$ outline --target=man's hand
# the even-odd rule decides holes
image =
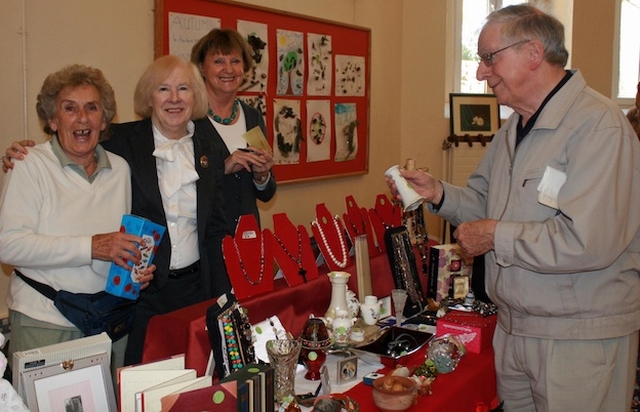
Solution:
[[[440,181],[435,178],[421,169],[412,170],[400,169],[400,173],[411,185],[414,190],[421,196],[425,198],[427,202],[434,204],[438,204],[442,198],[443,192],[443,187]],[[386,181],[391,191],[391,193],[394,199],[401,200],[401,197],[398,192],[397,188],[393,179],[386,177]]]
[[[490,219],[482,219],[477,221],[467,222],[460,224],[454,233],[454,237],[457,239],[457,243],[461,248],[465,256],[472,257],[478,256],[494,249],[494,239],[495,229],[498,221]]]

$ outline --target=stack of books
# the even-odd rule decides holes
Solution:
[[[274,370],[270,365],[251,363],[246,365],[241,369],[231,374],[227,377],[221,380],[220,384],[235,382],[237,385],[237,411],[242,412],[274,412]]]

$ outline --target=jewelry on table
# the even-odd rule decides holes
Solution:
[[[264,276],[265,260],[265,256],[264,237],[261,237],[260,248],[260,265],[259,276],[257,280],[254,280],[250,278],[244,266],[244,265],[240,250],[234,238],[233,240],[233,244],[235,248],[239,261],[240,268],[243,275],[249,284],[254,285],[260,284],[262,281]]]
[[[332,220],[337,235],[340,243],[341,251],[343,259],[342,260],[338,260],[331,249],[328,243],[325,235],[320,224],[319,223],[317,218],[311,223],[317,227],[317,229],[322,241],[329,256],[334,264],[341,268],[346,268],[348,261],[348,253],[345,242],[341,233],[340,227],[337,221],[338,217],[339,216],[335,216]]]
[[[303,267],[302,262],[303,258],[302,247],[302,236],[300,231],[297,227],[296,230],[298,241],[298,256],[296,257],[292,254],[282,241],[274,232],[273,234],[274,238],[278,243],[282,249],[288,256],[292,260],[297,264],[299,269],[298,273],[303,279],[304,283],[307,283],[306,275],[307,271]]]
[[[235,119],[237,115],[239,103],[237,99],[235,99],[233,105],[232,112],[229,118],[222,118],[219,116],[213,113],[212,109],[209,106],[208,110],[208,114],[212,117],[214,121],[220,124],[227,125],[231,124]]]

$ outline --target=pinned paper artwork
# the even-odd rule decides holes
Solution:
[[[329,100],[307,100],[307,107],[307,161],[312,162],[321,161],[330,159],[331,140],[331,109]]]
[[[268,4],[252,5],[241,2],[225,0],[155,0],[154,26],[157,32],[154,38],[154,58],[174,53],[173,49],[185,42],[182,56],[189,61],[191,47],[214,27],[236,29],[246,41],[249,64],[237,96],[245,108],[250,107],[261,113],[266,137],[272,149],[275,162],[273,172],[280,184],[296,184],[306,181],[369,174],[370,96],[371,56],[372,34],[370,28],[297,14],[289,10],[271,9]],[[204,167],[212,167],[211,159],[195,159]],[[242,111],[240,123],[244,123],[252,112]]]
[[[325,34],[320,34],[308,33],[307,38],[308,59],[309,73],[307,83],[307,94],[310,96],[328,96],[331,94],[332,72],[332,36]]]
[[[365,61],[364,57],[359,56],[339,55],[335,55],[335,96],[364,96],[365,92]]]
[[[263,117],[263,122],[264,120],[266,124],[266,119],[267,111],[265,97],[264,95],[240,95],[236,97],[249,106],[257,110],[261,113]]]
[[[221,27],[221,21],[219,18],[189,14],[174,12],[169,12],[168,23],[171,34],[169,38],[169,54],[176,55],[187,61],[190,61],[191,50],[197,41],[208,33],[212,29]]]
[[[358,124],[356,103],[339,103],[334,106],[335,122],[336,149],[334,161],[338,162],[352,160],[356,158],[358,150],[358,143],[357,126]]]
[[[300,153],[300,148],[302,141],[302,123],[300,117],[300,102],[296,100],[274,99],[274,141],[274,157],[276,164],[295,164],[299,163]]]
[[[241,20],[237,20],[237,29],[243,36],[249,45],[253,62],[252,67],[245,77],[245,82],[240,86],[239,91],[256,92],[266,92],[268,84],[268,78],[269,56],[267,38],[268,40],[267,31],[268,26],[266,24]]]
[[[305,72],[304,62],[303,58],[304,54],[303,33],[292,31],[277,29],[278,78],[277,95],[290,95],[301,96],[303,92],[304,70]]]

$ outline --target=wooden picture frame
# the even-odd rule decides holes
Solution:
[[[495,95],[489,94],[480,94],[450,93],[449,97],[450,103],[450,117],[451,135],[456,136],[483,136],[487,137],[492,136],[496,133],[500,126],[500,119],[499,106]]]
[[[110,369],[110,357],[105,353],[95,355],[77,359],[70,359],[54,365],[24,372],[22,378],[25,386],[26,402],[31,412],[43,411],[74,410],[117,412],[117,407]]]
[[[234,28],[245,36],[254,50],[254,66],[238,93],[238,98],[262,112],[266,127],[268,140],[276,161],[274,172],[279,184],[363,174],[368,173],[371,29],[227,0],[155,0],[155,57],[171,53],[189,59],[191,46],[213,28]]]

